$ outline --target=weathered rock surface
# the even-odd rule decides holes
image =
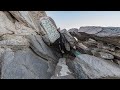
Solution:
[[[74,37],[72,36],[71,35],[66,29],[64,29],[59,32],[63,35],[64,35],[64,37],[70,45],[73,49],[76,45],[76,41]]]
[[[36,13],[32,12],[32,13],[29,11],[9,11],[16,19],[25,25],[29,27],[31,27],[31,28],[36,30],[36,32],[40,32],[39,29],[38,24],[36,23],[38,23],[36,19],[37,19],[41,16],[43,15],[43,16],[47,14],[42,15],[44,14],[41,15],[41,12],[37,12]],[[46,13],[44,12],[42,12],[42,13]]]
[[[72,33],[73,31],[71,33],[72,35],[76,37],[80,40],[85,40],[90,38],[94,39],[98,41],[102,41],[102,42],[111,44],[120,46],[120,28],[118,27],[101,27],[89,26],[87,27],[80,27],[79,31],[78,29],[78,34],[74,34]]]
[[[2,58],[2,67],[1,78],[4,79],[49,79],[51,77],[52,73],[48,72],[47,71],[49,67],[48,66],[48,62],[47,62],[43,59],[34,54],[30,49],[24,50],[20,50],[15,52],[14,53],[11,49],[7,48],[4,53],[3,57]]]
[[[71,60],[71,61],[67,63],[70,69],[71,68],[75,73],[77,78],[80,79],[95,79],[110,78],[120,78],[120,67],[116,65],[116,64],[109,61],[107,61],[103,59],[98,58],[90,55],[84,54],[80,54],[82,55],[78,55],[75,59],[76,60]]]
[[[43,10],[41,15],[41,11],[37,13],[38,12],[22,11],[14,11],[6,12],[8,11],[2,12],[1,10],[0,15],[0,29],[1,27],[0,33],[1,37],[0,35],[0,75],[2,79],[50,79],[54,72],[55,63],[57,63],[58,58],[56,55],[57,53],[45,44],[39,34],[40,30],[37,25],[38,25],[38,18],[39,18],[45,15],[45,13]],[[11,16],[12,15],[14,16]]]
[[[120,27],[100,27],[92,26],[88,26],[86,27],[79,27],[81,28],[77,31],[80,32],[84,32],[88,34],[94,34],[101,37],[110,36],[110,37],[113,36],[119,36],[120,32]]]
[[[72,56],[68,51],[67,54],[63,55],[62,56],[58,49],[58,51],[57,52],[58,47],[54,47],[50,45],[50,39],[48,38],[52,38],[53,42],[56,41],[56,35],[53,31],[59,30],[56,25],[54,21],[49,16],[49,20],[53,23],[47,22],[46,25],[43,21],[43,26],[47,27],[47,33],[44,29],[46,28],[42,27],[41,26],[40,21],[43,16],[47,16],[45,12],[43,11],[0,11],[0,78],[3,79],[77,79],[91,79],[112,78],[120,78],[120,42],[120,28],[118,27],[81,27],[80,29],[74,28],[73,28],[68,31],[65,29],[60,31],[62,37],[62,41],[64,37],[64,42],[63,40],[61,44],[67,48],[65,49],[75,55]],[[53,29],[53,28],[50,28],[54,25],[54,30],[50,30]],[[50,34],[45,34],[48,33]],[[57,39],[59,38],[58,36]]]
[[[15,28],[14,24],[10,21],[4,12],[0,11],[0,36],[4,34],[13,34],[15,32]]]
[[[54,76],[51,77],[51,79],[75,79],[75,77],[74,77],[72,72],[71,72],[66,64],[66,58],[60,58],[58,63],[56,67]]]
[[[60,39],[60,35],[58,31],[57,32],[57,28],[56,25],[53,24],[55,24],[53,20],[49,17],[43,17],[41,18],[40,19],[40,23],[41,29],[43,32],[42,36],[46,37],[49,41],[51,44],[55,42],[59,37]],[[47,42],[46,41],[46,43],[47,43]]]
[[[114,57],[112,54],[103,52],[94,52],[94,56],[96,56],[107,60],[111,60],[115,58]]]
[[[28,36],[27,37],[29,41],[30,45],[30,46],[34,52],[40,56],[41,57],[47,60],[47,61],[51,61],[55,62],[59,59],[58,58],[55,53],[56,52],[52,51],[52,49],[47,46],[43,41],[40,35],[30,35]]]

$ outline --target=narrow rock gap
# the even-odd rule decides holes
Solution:
[[[33,49],[34,48],[29,47],[37,56],[42,58],[46,60],[47,62],[48,60],[46,58],[42,57],[36,53]],[[33,47],[34,47],[34,46],[33,45]]]
[[[10,12],[8,12],[13,19],[19,22]],[[14,21],[14,23],[15,23],[15,22]]]
[[[16,22],[14,21],[16,21],[20,22],[8,11],[4,11],[4,12],[8,18],[8,19],[14,23]]]

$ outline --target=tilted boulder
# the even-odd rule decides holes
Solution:
[[[85,54],[81,54],[79,55],[75,58],[75,59],[68,62],[67,63],[67,64],[71,70],[73,70],[76,76],[76,78],[81,79],[101,79],[106,78],[113,79],[111,78],[115,79],[120,78],[120,67],[114,63],[113,63],[110,61],[95,57],[96,56],[93,56]]]

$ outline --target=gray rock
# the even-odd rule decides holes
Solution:
[[[39,22],[39,21],[41,17],[47,16],[45,12],[46,11],[30,11],[30,12],[33,17],[34,22],[35,21],[37,27],[38,25],[38,27],[41,33],[41,31],[39,25],[40,27]]]
[[[75,79],[75,78],[72,74],[74,73],[71,72],[66,64],[66,58],[60,58],[58,63],[56,67],[54,76],[51,77],[51,79]]]
[[[99,51],[105,52],[113,55],[115,58],[120,60],[120,52],[115,52],[117,51],[113,52],[108,50],[103,49],[99,49]]]
[[[47,17],[41,17],[40,20],[40,26],[44,29],[42,29],[45,35],[45,37],[47,37],[49,39],[50,43],[54,43],[59,37],[60,39],[60,35],[58,31],[57,30],[57,26],[56,28],[55,22],[51,22],[54,20],[51,21],[51,18],[50,18],[46,16]]]
[[[24,35],[22,36],[27,35],[36,35],[36,33],[37,35],[36,30],[32,29],[33,28],[28,27],[21,23],[17,21],[15,23],[16,32],[14,33],[17,35]]]
[[[68,31],[71,35],[71,33],[76,33],[77,34],[78,33],[78,29],[76,28],[71,28],[73,29],[69,29]]]
[[[119,36],[120,32],[120,27],[103,27],[91,26],[87,26],[85,27],[79,27],[81,28],[77,31],[80,32],[84,32],[88,34],[93,34],[101,37],[110,36]]]
[[[2,61],[1,79],[49,79],[51,77],[52,73],[48,72],[47,73],[49,66],[48,68],[48,63],[43,59],[39,57],[30,50],[31,49],[22,50],[14,52],[10,49],[6,49],[6,50],[3,56]]]
[[[102,59],[110,60],[114,59],[114,56],[111,54],[106,52],[105,53],[103,49],[103,51],[99,51],[99,49],[95,49],[91,50],[92,54],[97,57],[104,58]]]
[[[27,38],[28,38],[30,43],[30,47],[31,47],[33,51],[41,57],[49,61],[52,61],[57,62],[58,60],[58,58],[53,50],[45,44],[40,35],[28,35]]]
[[[75,47],[76,43],[76,41],[74,37],[65,29],[64,29],[59,32],[63,35],[64,35],[65,38],[69,43],[71,47]]]
[[[111,54],[103,52],[99,52],[100,57],[104,59],[110,59],[110,60],[114,59],[114,56]]]
[[[18,21],[24,24],[24,25],[36,30],[38,33],[39,31],[38,26],[37,26],[35,21],[34,20],[32,15],[30,11],[9,11]]]
[[[115,51],[115,47],[110,45],[105,45],[102,43],[98,43],[97,46],[99,49],[103,49],[111,51],[115,52],[113,51]]]
[[[90,54],[92,54],[89,48],[83,44],[82,43],[78,43],[76,46],[78,51],[85,54],[85,53]]]
[[[118,46],[120,46],[120,28],[118,27],[96,27],[90,26],[92,27],[81,27],[78,32],[80,33],[78,34],[73,35],[76,36],[78,40],[86,40],[90,38],[94,39],[98,41],[101,41],[105,43],[112,44]]]
[[[94,40],[90,38],[89,39],[89,40],[83,42],[83,44],[87,46],[89,48],[96,48],[97,46],[97,42]]]
[[[120,32],[120,27],[102,27],[102,31],[96,34],[98,36],[102,37],[107,36],[111,36],[109,37],[114,36],[119,36]]]
[[[81,79],[93,79],[108,78],[120,78],[120,67],[114,63],[113,63],[110,61],[104,60],[90,55],[84,54],[82,54],[78,56],[73,60],[72,60],[68,63],[67,63],[70,69],[73,70],[76,75],[76,78]]]
[[[11,22],[3,11],[0,11],[0,36],[4,34],[14,34],[12,33],[16,31],[15,28],[14,23],[12,23],[12,20]]]
[[[101,27],[89,26],[85,26],[87,27],[79,27],[81,28],[77,31],[80,32],[84,32],[90,34],[95,34],[103,30],[102,29]]]

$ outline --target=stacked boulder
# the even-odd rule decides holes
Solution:
[[[103,79],[105,78],[116,79],[120,78],[120,35],[120,28],[118,27],[94,27],[96,26],[88,27],[82,27],[79,29],[73,28],[67,31],[66,29],[61,30],[57,31],[57,27],[54,22],[49,16],[49,19],[44,11],[0,11],[0,78],[3,79]],[[51,43],[53,43],[58,40],[62,41],[58,44],[60,45],[64,47],[64,48],[57,46],[59,47],[52,46]],[[58,52],[60,51],[59,50],[67,51],[61,54],[62,51]]]

